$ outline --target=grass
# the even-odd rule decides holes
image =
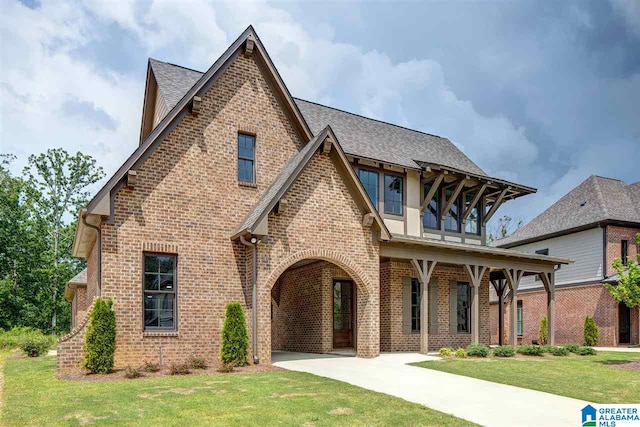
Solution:
[[[640,372],[616,367],[615,365],[632,362],[640,362],[640,353],[606,352],[599,352],[594,356],[573,356],[557,357],[552,355],[509,358],[488,357],[490,358],[446,359],[441,361],[421,362],[413,365],[431,369],[511,385],[537,390],[598,403],[640,403]]]
[[[0,425],[14,426],[105,425],[226,425],[278,425],[287,426],[378,425],[447,426],[472,425],[464,420],[386,395],[369,391],[340,382],[304,373],[277,371],[249,374],[201,375],[99,382],[59,380],[55,376],[55,357],[41,357],[24,359],[8,359],[5,366],[4,403],[1,414]]]

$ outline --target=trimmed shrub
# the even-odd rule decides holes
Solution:
[[[151,372],[156,372],[160,371],[160,367],[158,363],[156,363],[149,361],[145,361],[142,367],[142,371],[153,373]]]
[[[458,348],[455,352],[455,357],[460,358],[465,358],[467,357],[467,353],[464,349],[460,348]]]
[[[223,364],[227,364],[232,363],[238,366],[243,366],[247,364],[248,344],[248,337],[243,309],[239,302],[231,302],[226,305],[226,311],[222,334],[221,359]]]
[[[546,345],[548,342],[548,333],[547,318],[543,317],[541,320],[538,333],[538,341],[540,345]]]
[[[141,377],[142,375],[140,368],[128,366],[125,369],[124,374],[125,378],[132,379]]]
[[[573,353],[577,353],[581,346],[577,344],[572,343],[562,346],[565,348],[570,352]]]
[[[171,375],[186,375],[191,373],[189,365],[187,363],[183,363],[179,364],[174,363],[170,365],[169,371]]]
[[[448,357],[452,355],[453,353],[453,349],[449,347],[444,347],[439,349],[439,355],[442,357]]]
[[[202,357],[196,356],[192,356],[188,359],[187,364],[193,369],[206,369],[207,367],[206,360]]]
[[[23,351],[30,357],[37,357],[42,355],[46,353],[51,345],[51,340],[47,337],[40,334],[42,336],[30,336],[25,339],[20,346]]]
[[[544,345],[543,345],[539,347],[543,348],[542,349],[542,353],[551,353],[554,351],[555,347],[556,346]]]
[[[101,299],[96,299],[87,327],[84,346],[83,350],[84,354],[83,366],[93,373],[109,373],[113,371],[116,333],[116,326],[115,313],[113,310],[113,303],[111,299]]]
[[[490,351],[488,347],[482,344],[471,344],[466,348],[466,352],[469,356],[478,357],[487,357]]]
[[[497,357],[510,357],[514,356],[516,351],[514,347],[510,345],[502,345],[504,346],[499,346],[493,349],[493,355]]]
[[[598,328],[593,317],[589,316],[586,316],[584,327],[584,346],[593,346],[597,345],[598,339]]]
[[[595,355],[598,353],[597,352],[594,348],[586,346],[583,346],[578,349],[577,354],[581,355],[582,356],[591,355]]]
[[[534,345],[523,345],[518,347],[517,348],[517,353],[525,355],[535,356],[539,356],[543,354],[543,347]]]
[[[551,354],[555,356],[566,356],[569,354],[569,350],[567,348],[563,347],[559,346],[561,347],[553,347],[551,351]]]

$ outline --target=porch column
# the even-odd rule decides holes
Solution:
[[[475,265],[465,265],[471,280],[473,292],[472,297],[472,302],[471,306],[472,310],[471,328],[472,336],[472,343],[476,344],[479,343],[479,322],[480,324],[479,308],[480,304],[479,299],[479,290],[482,277],[486,271],[488,267]]]
[[[545,287],[547,294],[547,317],[548,337],[548,341],[549,345],[555,345],[555,272],[549,273],[539,273]]]
[[[420,299],[420,352],[426,354],[428,351],[428,320],[429,316],[428,309],[428,285],[433,271],[436,265],[436,261],[431,261],[424,259],[411,259],[411,262],[418,275],[418,278],[421,284]]]
[[[506,279],[496,279],[491,281],[498,297],[498,309],[499,345],[504,345],[504,301],[506,285]]]
[[[521,278],[524,274],[524,270],[510,269],[506,269],[505,273],[510,289],[512,297],[510,309],[510,344],[515,347],[517,346],[517,292]]]

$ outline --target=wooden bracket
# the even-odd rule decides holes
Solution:
[[[250,37],[246,40],[245,44],[244,51],[243,55],[248,58],[252,56],[253,51],[255,44],[255,43],[252,37]]]
[[[332,144],[331,138],[327,137],[324,142],[323,145],[322,152],[323,154],[327,154],[330,153]]]
[[[420,212],[424,212],[424,211],[431,201],[435,195],[438,190],[440,185],[442,182],[444,178],[444,173],[440,173],[431,184],[431,188],[429,192],[422,203],[420,210]]]
[[[274,213],[276,215],[280,215],[284,212],[285,212],[288,206],[288,200],[284,197],[280,199],[276,205]]]
[[[485,183],[479,188],[474,198],[471,203],[466,209],[462,219],[462,223],[466,223],[467,220],[472,210],[473,210],[480,200],[482,196],[488,185],[489,184]]]
[[[506,188],[502,190],[489,211],[484,217],[483,220],[483,226],[487,226],[486,225],[501,204],[507,192],[509,191],[510,187],[506,187]]]
[[[137,171],[133,170],[129,170],[127,174],[127,187],[132,188],[136,187],[137,181]]]
[[[465,184],[466,180],[462,179],[458,184],[450,198],[445,202],[447,203],[444,209],[442,210],[441,215],[441,219],[444,219],[451,208],[453,204],[457,199]],[[458,210],[459,212],[459,207]]]
[[[199,114],[201,108],[202,98],[198,96],[194,96],[191,102],[191,113],[196,116]]]
[[[362,223],[363,227],[371,227],[373,224],[374,220],[374,216],[372,213],[368,213],[363,216],[363,218]]]

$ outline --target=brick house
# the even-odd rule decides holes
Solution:
[[[448,140],[292,97],[253,28],[249,27],[205,73],[149,59],[139,146],[85,208],[81,210],[72,253],[87,260],[86,284],[69,283],[66,294],[73,307],[73,330],[58,343],[58,367],[77,366],[92,302],[96,296],[113,298],[117,324],[116,366],[139,364],[145,360],[174,362],[197,354],[216,364],[226,303],[237,300],[245,307],[252,362],[270,363],[272,349],[308,352],[354,351],[359,357],[375,357],[382,351],[428,351],[444,346],[464,346],[473,342],[489,343],[489,281],[503,280],[516,290],[523,275],[540,275],[550,296],[542,305],[551,315],[550,330],[553,337],[554,269],[569,260],[486,246],[485,225],[503,202],[535,192],[532,188],[488,176]]]
[[[623,344],[638,344],[638,308],[631,309],[613,299],[603,283],[617,283],[617,276],[612,267],[613,259],[620,258],[625,265],[628,259],[635,260],[638,252],[635,235],[640,232],[640,182],[629,184],[619,180],[595,176],[591,176],[511,236],[497,241],[496,246],[534,253],[570,258],[576,262],[562,267],[556,273],[556,343],[582,343],[584,322],[587,315],[592,316],[599,328],[599,346],[615,346]],[[547,298],[542,283],[534,278],[527,278],[522,280],[517,298],[518,341],[528,344],[537,339],[540,322],[547,313],[538,306]],[[499,342],[498,322],[499,306],[497,295],[492,291],[491,318],[491,328],[492,342]],[[510,298],[505,303],[508,309],[512,302]]]

